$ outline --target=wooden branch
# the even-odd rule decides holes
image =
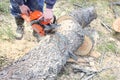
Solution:
[[[81,8],[83,7],[79,4],[75,3],[73,3],[73,5],[78,7]]]
[[[84,38],[84,31],[79,23],[82,23],[84,22],[84,27],[89,24],[92,20],[96,18],[96,14],[93,7],[89,7],[91,8],[82,9],[78,10],[72,13],[75,14],[80,14],[78,15],[73,16],[73,19],[68,20],[64,20],[59,23],[62,26],[60,26],[55,34],[48,35],[43,38],[39,43],[39,45],[30,51],[24,56],[22,58],[15,62],[11,65],[4,69],[0,73],[0,80],[52,80],[56,79],[57,75],[61,70],[61,68],[65,65],[67,60],[68,60],[70,56],[69,53],[74,53],[79,47],[83,42]],[[77,22],[76,20],[77,18]],[[78,21],[79,19],[79,22]]]
[[[120,18],[116,19],[113,23],[112,28],[108,25],[101,21],[101,25],[108,31],[113,34],[111,35],[118,40],[120,41]]]
[[[109,67],[105,68],[95,71],[85,69],[78,66],[77,65],[73,65],[73,71],[76,73],[81,72],[79,73],[84,73],[84,76],[81,77],[81,80],[83,79],[84,80],[89,80],[95,76],[103,72],[104,71],[112,69],[120,68],[120,67]]]
[[[101,20],[101,24],[105,29],[106,27],[106,30],[110,32],[114,32],[112,28],[103,22]]]

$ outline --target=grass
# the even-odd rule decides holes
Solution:
[[[10,9],[9,8],[10,5],[9,0],[1,0],[0,3],[0,13],[8,14]]]
[[[5,56],[0,56],[0,67],[1,67],[7,64],[7,60]]]
[[[9,41],[14,40],[15,37],[13,36],[15,36],[12,29],[11,25],[9,21],[8,16],[6,16],[2,15],[1,19],[2,17],[2,21],[0,21],[0,40],[8,40]]]
[[[108,73],[109,74],[103,74],[100,79],[103,80],[116,80],[116,76]]]
[[[116,52],[117,48],[117,46],[115,42],[113,41],[105,41],[107,42],[102,42],[97,46],[97,50],[101,52],[114,52],[112,53]]]
[[[100,78],[102,80],[116,80],[116,76],[110,75],[106,75]]]
[[[103,80],[116,80],[116,77],[114,76],[108,76]]]
[[[11,30],[11,25],[8,18],[10,15],[9,7],[10,5],[9,0],[5,0],[3,1],[4,0],[0,1],[0,19],[1,17],[0,24],[0,39],[3,40],[13,40],[14,39],[14,35],[12,29]]]
[[[6,25],[1,26],[0,31],[0,39],[2,40],[6,40],[10,41],[15,39],[15,37],[13,36],[15,36],[10,26],[9,27],[9,23],[7,27]]]

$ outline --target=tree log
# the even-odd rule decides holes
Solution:
[[[69,59],[70,55],[71,54],[73,53],[80,47],[84,40],[84,29],[83,31],[82,26],[84,27],[90,23],[91,21],[97,17],[95,11],[96,10],[92,7],[84,9],[79,9],[75,11],[72,13],[70,14],[74,14],[70,20],[64,20],[59,23],[61,26],[58,28],[56,33],[54,34],[48,35],[44,37],[43,38],[39,43],[39,45],[30,51],[24,56],[20,59],[15,62],[11,65],[3,69],[0,73],[0,80],[55,80],[62,67],[65,65],[67,60]],[[82,24],[83,22],[84,24],[84,25]]]
[[[114,30],[117,32],[120,32],[120,18],[117,18],[113,23],[113,27],[112,25],[113,29]]]

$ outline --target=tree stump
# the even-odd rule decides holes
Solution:
[[[117,32],[120,32],[120,18],[117,18],[113,23],[113,27],[112,25],[113,29]]]
[[[11,65],[3,69],[0,73],[0,80],[55,80],[57,76],[57,75],[61,70],[61,68],[65,65],[67,60],[69,59],[70,55],[71,54],[75,52],[82,44],[84,41],[84,29],[81,27],[84,27],[90,23],[91,21],[97,17],[95,11],[96,10],[92,7],[88,8],[82,9],[79,9],[72,12],[74,13],[71,13],[70,17],[73,17],[70,19],[64,20],[58,23],[61,25],[57,30],[55,34],[48,35],[43,38],[39,43],[39,45],[30,51],[28,53],[18,60]]]
[[[120,41],[120,18],[117,18],[113,23],[112,27],[114,31],[113,32],[113,36]]]

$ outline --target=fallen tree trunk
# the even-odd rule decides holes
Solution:
[[[79,9],[72,13],[72,17],[69,21],[69,19],[61,21],[62,22],[58,23],[62,25],[60,26],[55,34],[48,35],[43,38],[39,43],[39,45],[35,48],[33,49],[29,52],[23,57],[17,61],[15,62],[11,65],[7,67],[0,72],[0,80],[52,80],[56,79],[57,75],[60,71],[62,67],[66,64],[66,62],[69,58],[71,53],[73,53],[80,47],[84,40],[84,31],[82,28],[81,23],[84,23],[84,25],[88,25],[92,20],[96,18],[96,14],[94,8],[92,7],[84,9]],[[79,20],[78,19],[82,18],[83,19]],[[76,22],[75,18],[76,19],[78,20]]]

